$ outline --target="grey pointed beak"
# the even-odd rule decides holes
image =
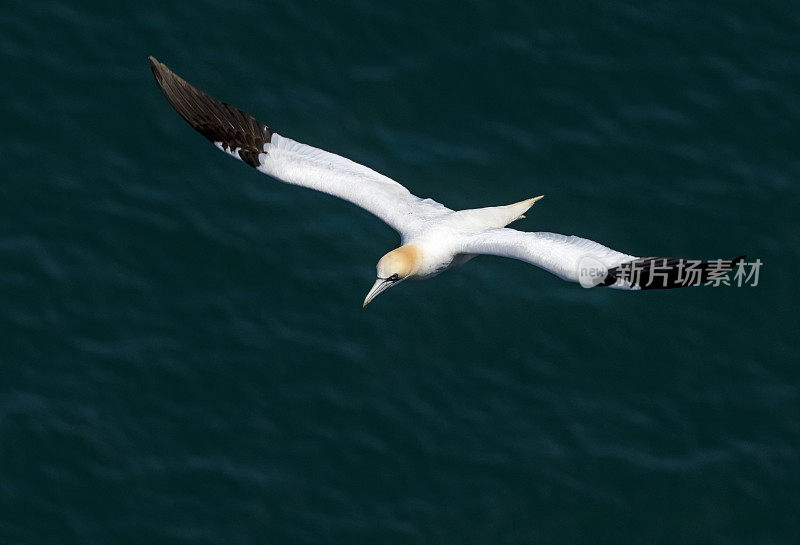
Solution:
[[[381,293],[390,287],[395,283],[391,281],[384,279],[378,278],[372,287],[369,291],[363,303],[362,308],[367,306],[371,301]]]

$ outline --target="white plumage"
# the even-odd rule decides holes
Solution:
[[[429,278],[481,254],[515,258],[537,266],[566,280],[588,285],[600,284],[621,289],[647,289],[683,286],[672,259],[670,285],[652,286],[624,277],[617,269],[622,265],[639,263],[653,267],[659,258],[638,258],[583,238],[544,232],[523,232],[505,227],[522,216],[541,196],[505,206],[455,211],[435,201],[415,196],[399,183],[367,167],[335,154],[283,137],[248,114],[216,99],[189,84],[151,57],[151,68],[164,94],[181,116],[220,149],[277,180],[327,193],[355,204],[375,215],[399,232],[403,245],[385,255],[378,263],[376,282],[365,299],[364,306],[381,292],[404,280]],[[588,283],[584,282],[586,272],[601,269],[602,274]],[[729,261],[729,270],[736,261]]]
[[[317,190],[340,198],[357,205],[373,214],[402,234],[418,227],[420,222],[448,213],[452,211],[439,203],[414,196],[401,184],[367,167],[335,154],[297,142],[273,132],[271,141],[264,144],[264,152],[259,154],[258,170],[284,182]]]

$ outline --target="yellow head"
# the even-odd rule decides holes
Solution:
[[[377,277],[376,281],[364,300],[364,307],[378,295],[384,291],[408,278],[413,276],[419,269],[421,256],[419,248],[411,244],[407,244],[389,252],[380,259],[376,267]]]

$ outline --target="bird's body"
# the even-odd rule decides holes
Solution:
[[[578,281],[583,285],[600,285],[623,289],[649,289],[681,287],[688,285],[682,260],[662,258],[640,258],[613,250],[600,244],[583,238],[543,232],[521,232],[506,226],[523,216],[541,196],[508,205],[455,211],[436,201],[415,196],[399,183],[364,166],[332,153],[300,143],[280,135],[248,114],[216,99],[189,84],[151,57],[151,67],[159,85],[172,106],[194,128],[223,151],[280,181],[313,189],[347,200],[371,212],[399,232],[402,245],[388,253],[378,262],[376,282],[364,301],[364,306],[381,292],[407,279],[428,279],[482,254],[516,258],[541,267],[567,281]],[[713,274],[728,273],[741,258],[717,262],[699,262],[697,280],[705,281]],[[659,282],[649,282],[624,274],[626,268],[649,267],[652,272],[660,260],[662,269]],[[588,270],[591,283],[584,283]]]
[[[401,248],[407,246],[414,249],[417,266],[412,279],[428,279],[456,266],[462,265],[478,254],[467,251],[471,237],[489,230],[503,227],[520,218],[541,196],[509,205],[456,211],[447,209],[434,216],[427,218],[401,236]]]

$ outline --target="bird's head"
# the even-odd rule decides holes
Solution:
[[[380,259],[376,267],[376,280],[366,297],[363,304],[364,307],[372,301],[378,295],[384,291],[415,275],[419,269],[421,257],[419,248],[411,244],[407,244],[389,252]]]

